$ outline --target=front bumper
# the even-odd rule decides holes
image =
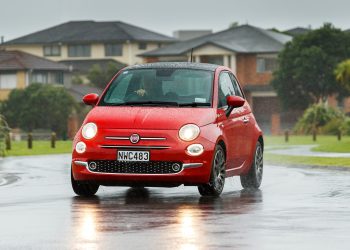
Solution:
[[[127,140],[114,141],[106,139],[110,135],[117,135],[121,137],[126,137],[131,132],[125,131],[112,131],[102,131],[98,138],[89,141],[77,136],[74,142],[74,146],[79,141],[84,141],[87,146],[87,150],[84,154],[79,154],[73,149],[72,162],[72,172],[75,180],[95,182],[101,185],[111,185],[120,186],[124,185],[131,186],[177,186],[182,184],[189,185],[196,185],[208,183],[211,170],[211,165],[215,143],[208,140],[201,136],[192,142],[184,142],[177,138],[177,131],[133,131],[133,133],[137,133],[141,136],[167,138],[163,141],[141,141],[136,145]],[[167,173],[163,171],[159,172],[159,165],[157,171],[145,173],[144,169],[147,167],[147,162],[140,172],[127,170],[123,167],[113,168],[113,171],[107,172],[104,167],[104,172],[96,172],[89,168],[89,164],[93,161],[105,161],[114,166],[113,162],[116,162],[117,155],[117,151],[121,149],[125,150],[126,147],[129,150],[148,150],[150,153],[150,160],[152,164],[155,162],[165,163],[174,162],[180,163],[181,167],[179,171]],[[191,156],[186,153],[186,148],[192,143],[199,143],[203,145],[205,151],[199,156]],[[116,174],[114,168],[118,170]]]

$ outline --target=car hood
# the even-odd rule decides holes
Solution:
[[[86,119],[85,122],[95,122],[99,128],[112,129],[146,129],[173,130],[180,129],[183,125],[191,123],[195,124],[199,126],[203,126],[214,122],[216,118],[216,111],[211,108],[194,108],[150,107],[116,107],[96,106],[91,110]]]

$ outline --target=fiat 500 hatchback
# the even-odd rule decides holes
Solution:
[[[243,188],[257,188],[261,185],[263,170],[263,148],[264,144],[262,134],[249,105],[237,80],[230,69],[222,66],[208,64],[186,63],[153,63],[124,68],[113,78],[100,97],[96,94],[88,94],[83,99],[84,103],[93,106],[74,139],[71,167],[71,181],[74,192],[79,195],[90,196],[96,193],[100,185],[109,186],[150,186],[175,187],[183,184],[197,186],[200,194],[204,196],[219,196],[224,188],[225,178],[239,174]]]

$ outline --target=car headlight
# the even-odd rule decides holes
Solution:
[[[97,125],[94,123],[88,123],[84,125],[82,129],[82,136],[86,139],[91,139],[95,137],[97,133]]]
[[[200,132],[200,128],[196,125],[194,124],[188,124],[181,127],[181,129],[179,131],[179,136],[182,140],[187,141],[192,141],[198,137]]]

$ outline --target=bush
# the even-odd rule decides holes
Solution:
[[[4,116],[2,115],[0,115],[0,155],[3,156],[4,156],[5,150],[5,142],[6,138],[8,135],[10,131],[10,129],[8,125]]]
[[[350,124],[347,123],[347,119],[341,118],[336,118],[331,120],[322,127],[321,127],[319,132],[322,134],[331,135],[338,135],[339,133],[343,134],[347,134],[349,129],[349,127],[348,127]]]
[[[305,134],[309,134],[314,131],[318,133],[327,134],[338,134],[339,132],[343,133],[347,130],[347,126],[345,114],[339,110],[329,107],[322,103],[323,104],[315,104],[310,107],[305,111],[303,115],[298,121],[294,128],[294,132]]]
[[[35,129],[48,129],[57,133],[61,137],[65,137],[67,133],[67,120],[72,111],[77,108],[77,104],[71,95],[63,87],[50,84],[32,84],[25,89],[16,89],[11,92],[8,99],[2,104],[2,112],[7,119],[10,126],[13,127],[19,127],[25,131],[29,132]]]

